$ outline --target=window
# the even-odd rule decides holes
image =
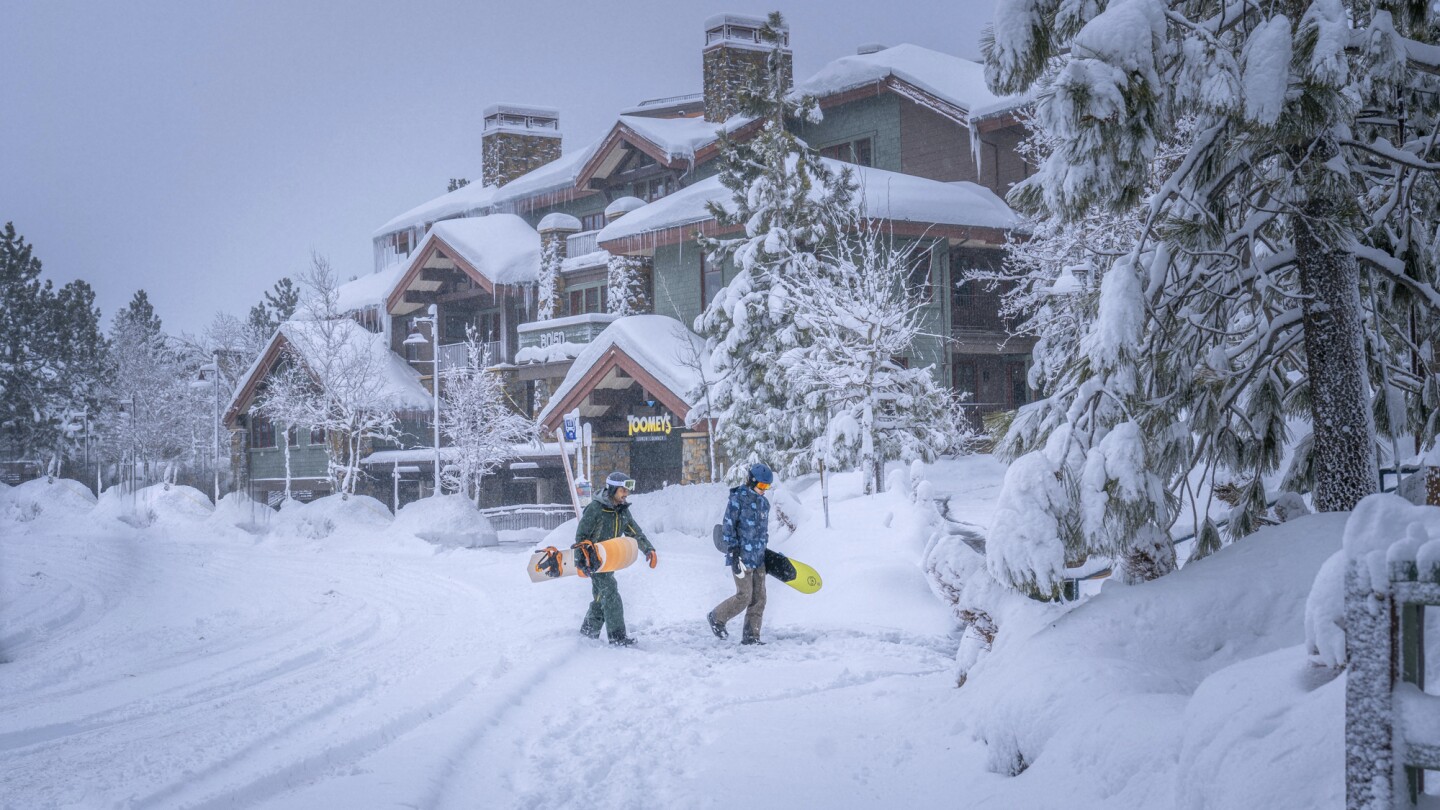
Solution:
[[[1021,361],[1011,361],[1006,364],[1009,387],[1009,401],[1007,405],[1011,408],[1016,408],[1027,403],[1029,398],[1029,393],[1025,363]]]
[[[596,212],[598,213],[587,214],[580,217],[583,231],[588,231],[599,230],[605,226],[605,218],[603,212]]]
[[[395,248],[397,254],[408,255],[411,249],[410,242],[410,233],[408,229],[397,233],[393,237],[393,241]]]
[[[448,315],[443,318],[444,328],[444,336],[446,340],[465,340],[467,336],[467,327],[471,326],[471,320],[465,317]]]
[[[975,298],[974,289],[977,282],[964,280],[960,280],[955,283],[952,295],[952,307],[959,309],[969,309],[975,307]]]
[[[637,181],[634,185],[636,196],[648,202],[662,198],[674,190],[672,179],[668,176],[642,181]]]
[[[323,427],[311,427],[309,438],[309,445],[314,446],[324,445],[325,441],[325,431]]]
[[[582,289],[569,291],[569,315],[576,315],[592,313],[602,313],[606,311],[607,291],[604,286],[594,286]]]
[[[968,395],[966,402],[975,402],[978,394],[976,367],[974,361],[955,361],[954,368],[954,387],[957,393]]]
[[[501,340],[501,315],[496,312],[482,312],[477,319],[477,338],[483,341],[492,342]]]
[[[867,167],[873,166],[873,153],[872,140],[866,137],[821,148],[818,152],[825,157]]]
[[[700,257],[701,293],[703,307],[707,307],[723,287],[722,263],[708,261],[705,255],[701,251]]]
[[[251,420],[252,426],[252,435],[251,446],[256,449],[271,448],[276,447],[274,425],[269,419],[262,416],[254,415]]]
[[[293,447],[297,447],[299,443],[298,428],[294,426],[290,426],[286,432],[288,446]]]

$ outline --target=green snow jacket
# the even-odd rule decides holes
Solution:
[[[592,500],[586,507],[580,519],[576,533],[576,543],[586,539],[598,542],[622,535],[634,537],[642,554],[647,554],[653,550],[653,546],[630,514],[628,503],[614,504],[603,489],[595,493]]]

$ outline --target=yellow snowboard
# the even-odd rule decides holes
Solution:
[[[822,588],[822,578],[814,568],[793,558],[788,558],[795,571],[795,577],[784,583],[805,594],[813,594]]]
[[[552,546],[535,552],[529,560],[527,571],[533,583],[580,574],[575,564],[575,550],[570,548],[560,549]],[[596,543],[601,563],[595,573],[612,572],[631,566],[640,556],[637,542],[633,537],[622,536]]]

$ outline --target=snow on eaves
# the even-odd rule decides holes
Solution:
[[[941,100],[966,110],[974,118],[1020,106],[1026,101],[1023,96],[1000,97],[990,91],[985,81],[983,65],[971,60],[910,44],[901,44],[872,53],[847,56],[831,62],[805,81],[796,85],[791,94],[798,96],[809,95],[821,98],[883,81],[893,76]]]
[[[337,287],[337,310],[342,313],[350,313],[370,307],[382,305],[406,271],[410,262],[408,256],[403,258],[378,271],[354,279]]]
[[[559,158],[520,177],[501,187],[487,186],[473,183],[433,199],[399,215],[386,223],[374,232],[373,237],[377,238],[413,227],[458,217],[478,215],[524,198],[573,187],[578,171],[590,157],[598,142],[580,149],[567,152]]]
[[[1019,218],[1001,198],[985,187],[965,181],[945,182],[822,159],[832,171],[851,170],[859,189],[856,198],[861,207],[859,213],[866,218],[936,225],[980,227],[1008,230],[1019,225]],[[729,209],[732,203],[729,191],[722,186],[718,176],[712,176],[627,214],[599,231],[596,238],[600,244],[710,220],[707,204],[714,201]]]
[[[696,417],[704,409],[690,396],[699,387],[700,375],[694,365],[697,359],[709,369],[709,356],[703,339],[693,333],[676,319],[657,314],[643,314],[619,318],[609,325],[578,354],[562,382],[552,394],[547,405],[536,417],[537,423],[543,423],[557,406],[570,394],[578,383],[604,356],[612,347],[618,348],[652,375],[671,392],[691,407],[690,417]],[[712,371],[705,376],[715,379]]]
[[[493,214],[488,216],[441,221],[434,224],[421,247],[421,254],[429,241],[439,239],[459,253],[462,258],[494,284],[518,284],[535,282],[539,275],[541,244],[540,235],[520,217],[513,214]]]
[[[686,160],[693,163],[695,152],[718,140],[720,131],[730,134],[751,122],[752,118],[736,116],[721,124],[708,121],[701,117],[661,118],[621,115],[619,121],[663,152],[669,160]]]

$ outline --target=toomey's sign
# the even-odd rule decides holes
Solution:
[[[665,414],[658,416],[639,416],[631,415],[627,416],[629,436],[663,434],[668,435],[673,431],[671,414]]]

